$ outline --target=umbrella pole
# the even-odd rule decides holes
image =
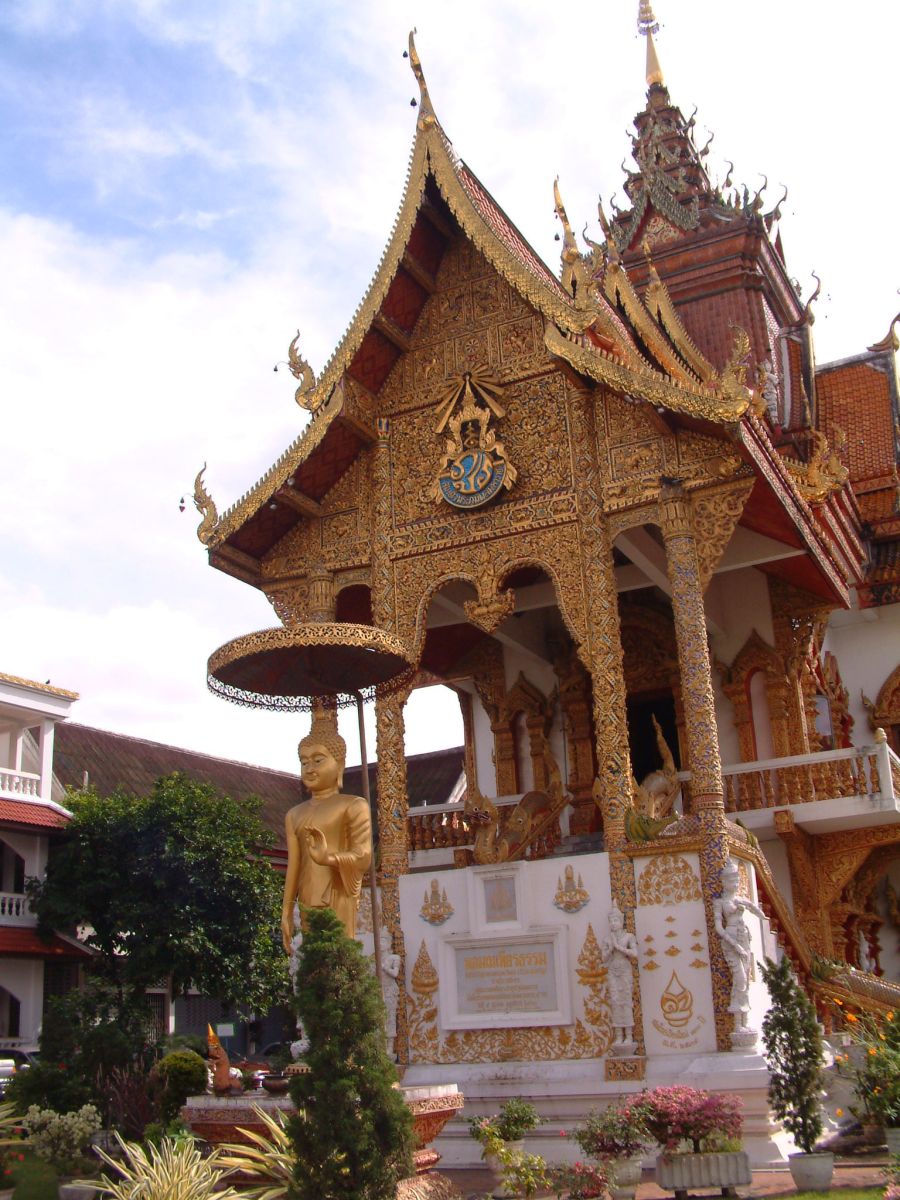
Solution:
[[[383,987],[380,908],[378,903],[374,840],[370,861],[369,872],[374,950],[375,970],[379,988],[383,996]],[[369,780],[366,739],[364,724],[364,711],[362,695],[357,691],[355,695],[357,709],[361,763],[361,776],[363,796],[369,806],[373,829],[376,825],[375,815],[372,808]]]

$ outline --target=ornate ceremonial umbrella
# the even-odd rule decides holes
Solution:
[[[265,630],[238,637],[220,647],[208,659],[208,686],[215,694],[240,705],[277,711],[310,711],[316,701],[328,707],[357,706],[363,795],[372,811],[363,712],[364,699],[393,692],[406,684],[415,669],[408,651],[396,637],[373,626],[337,622],[321,621]],[[375,961],[379,987],[383,986],[380,935],[380,914],[377,900],[374,850],[369,867]]]

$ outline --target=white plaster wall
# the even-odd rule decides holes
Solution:
[[[794,906],[787,850],[783,843],[777,838],[773,840],[768,840],[760,843],[760,847],[765,857],[779,891],[793,911]]]
[[[849,693],[850,713],[854,720],[852,739],[855,745],[869,744],[873,739],[860,695],[862,690],[874,702],[882,685],[900,662],[900,603],[876,609],[840,611],[832,615],[824,641],[824,648],[835,655],[843,682]]]
[[[774,633],[767,579],[764,573],[755,568],[744,568],[715,575],[708,586],[704,600],[707,617],[723,632],[713,635],[712,646],[715,657],[730,665],[754,629],[769,645],[774,645]]]
[[[3,965],[2,986],[20,1001],[20,1037],[27,1042],[36,1042],[40,1030],[43,998],[43,959],[5,959]]]
[[[48,845],[48,839],[44,836],[38,836],[28,833],[16,832],[9,830],[4,830],[0,836],[24,861],[26,878],[34,876],[42,877],[46,868]]]
[[[712,675],[714,700],[720,756],[723,765],[735,764],[741,761],[740,743],[734,723],[734,710],[731,702],[722,689],[721,674],[713,668]]]

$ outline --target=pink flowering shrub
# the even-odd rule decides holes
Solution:
[[[742,1124],[742,1099],[734,1094],[713,1094],[704,1090],[681,1086],[671,1086],[645,1091],[635,1098],[645,1109],[645,1124],[650,1135],[668,1152],[677,1152],[682,1142],[690,1142],[693,1151],[698,1153],[725,1139],[740,1139]]]
[[[601,1165],[594,1163],[583,1163],[579,1161],[572,1164],[562,1164],[550,1168],[549,1181],[558,1198],[567,1192],[569,1200],[594,1200],[605,1195],[610,1184],[605,1170]]]

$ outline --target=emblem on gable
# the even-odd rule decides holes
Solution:
[[[438,420],[435,432],[448,434],[433,493],[436,500],[444,499],[452,506],[463,509],[479,507],[494,498],[502,488],[511,488],[517,475],[491,425],[493,419],[501,419],[506,413],[498,401],[503,388],[489,373],[475,369],[451,380],[438,405]]]

